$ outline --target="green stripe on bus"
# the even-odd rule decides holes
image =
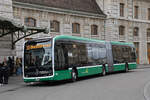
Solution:
[[[47,77],[43,78],[26,78],[25,77],[24,82],[38,82],[51,81],[53,80],[53,77]]]
[[[121,71],[125,70],[125,64],[115,64],[117,65],[114,64],[113,68],[114,66],[114,70],[112,71]],[[128,68],[129,70],[134,69],[136,69],[137,65],[136,63],[128,63]]]
[[[36,80],[34,79],[24,79],[24,82],[36,82]]]
[[[71,79],[72,75],[71,77],[71,70],[62,70],[58,71],[55,71],[54,80],[60,80]]]
[[[129,70],[134,69],[138,68],[137,67],[137,64],[136,63],[133,63],[129,64]]]
[[[91,67],[85,68],[87,67],[83,68],[78,68],[78,77],[89,76],[87,75],[92,75],[100,73],[102,73],[102,66],[94,66],[96,67]]]
[[[114,63],[113,70],[114,71],[121,71],[125,70],[125,64],[117,64],[115,65]]]

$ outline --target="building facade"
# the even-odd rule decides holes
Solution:
[[[0,62],[2,62],[2,59],[6,56],[10,56],[8,55],[15,56],[15,50],[12,50],[12,46],[11,35],[7,35],[2,38],[0,38]],[[0,0],[0,18],[10,19],[10,20],[13,19],[13,11],[12,4],[12,0]],[[1,35],[3,31],[1,26],[3,25],[0,25],[0,33]],[[2,20],[4,19],[0,19]]]
[[[137,52],[137,58],[138,56],[137,62],[141,64],[149,64],[150,62],[150,22],[150,0],[96,0],[98,4],[107,16],[106,27],[106,40],[115,41],[128,42],[132,42],[135,44]]]
[[[17,56],[21,57],[22,56],[23,46],[24,41],[29,39],[32,38],[44,37],[44,36],[48,37],[58,35],[68,35],[85,37],[89,38],[100,39],[104,40],[105,39],[104,28],[104,24],[106,17],[106,16],[101,10],[96,1],[92,0],[70,0],[72,1],[64,0],[33,0],[35,1],[29,0],[13,0],[12,5],[13,3],[13,16],[15,20],[27,26],[34,27],[45,27],[50,29],[49,33],[47,34],[42,34],[42,33],[30,36],[24,40],[22,40],[16,44],[16,50]]]
[[[19,41],[16,45],[16,50],[17,56],[22,57],[23,43],[27,40],[31,38],[35,38],[49,36],[47,37],[63,34],[68,35],[79,36],[83,37],[99,39],[111,41],[132,42],[135,44],[137,52],[137,58],[138,56],[137,62],[141,64],[150,64],[150,0],[33,0],[35,1],[29,0],[10,0],[9,4],[13,13],[12,14],[13,18],[18,22],[24,25],[32,27],[45,27],[50,29],[49,34],[42,34],[42,33],[31,36],[23,40]],[[3,1],[2,5],[4,4],[4,0],[0,0]],[[106,17],[107,14],[107,19]]]

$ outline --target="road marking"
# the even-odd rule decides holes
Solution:
[[[150,93],[148,93],[148,88],[150,88],[150,80],[144,87],[144,96],[145,100],[150,100]]]

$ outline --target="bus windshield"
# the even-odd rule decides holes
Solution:
[[[24,73],[25,77],[35,77],[48,76],[52,75],[52,49],[51,42],[49,39],[48,41],[32,42],[34,41],[30,42],[27,42],[25,45],[24,60]]]

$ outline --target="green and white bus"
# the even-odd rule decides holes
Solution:
[[[100,74],[104,75],[111,72],[122,71],[126,71],[137,68],[136,67],[136,52],[133,43],[113,42],[98,40],[79,37],[71,36],[60,35],[52,38],[36,39],[30,40],[26,42],[25,41],[24,47],[23,68],[23,76],[24,82],[37,82],[50,81],[54,81],[70,79],[73,81],[77,81],[77,78],[91,75]]]

